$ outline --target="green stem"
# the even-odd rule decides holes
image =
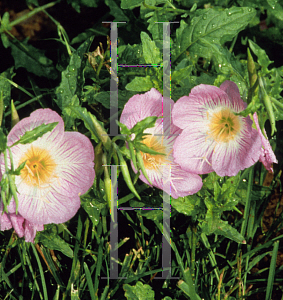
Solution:
[[[31,17],[39,12],[40,12],[53,6],[60,1],[54,1],[56,2],[52,2],[37,8],[36,8],[28,13],[24,15],[9,23],[9,26],[13,27],[13,26],[17,25],[22,22]],[[8,29],[4,28],[0,28],[0,34],[6,31]]]

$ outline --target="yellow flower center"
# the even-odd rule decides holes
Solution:
[[[151,169],[155,169],[161,165],[169,161],[166,159],[167,155],[154,155],[147,153],[141,152],[142,155],[145,168],[151,170]],[[157,152],[166,154],[166,148],[163,144],[163,136],[161,143],[158,138],[152,135],[148,135],[143,141],[144,144],[152,149]]]
[[[20,160],[20,164],[25,161],[26,161],[25,167],[21,171],[20,175],[24,182],[29,186],[42,187],[47,184],[49,184],[52,178],[54,178],[54,172],[56,165],[54,161],[48,151],[44,149],[32,146],[22,157]]]
[[[216,142],[221,142],[226,143],[232,140],[233,140],[240,130],[240,121],[239,116],[234,115],[234,114],[229,108],[225,108],[221,110],[216,112],[212,115],[212,116],[210,120],[209,129],[208,135],[213,138]]]

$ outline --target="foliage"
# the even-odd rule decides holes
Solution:
[[[253,299],[254,293],[265,299],[275,299],[282,288],[282,263],[276,265],[276,258],[282,249],[281,245],[283,221],[280,200],[281,193],[282,143],[281,137],[283,114],[282,86],[283,68],[282,58],[283,6],[280,1],[266,0],[222,0],[204,1],[182,0],[126,0],[116,1],[82,0],[50,1],[42,7],[36,0],[25,0],[30,13],[11,21],[8,10],[1,15],[1,58],[8,61],[7,69],[0,70],[0,150],[5,153],[9,150],[6,137],[11,128],[11,99],[22,119],[36,109],[48,107],[62,114],[67,131],[79,131],[90,138],[95,148],[95,182],[89,192],[81,197],[81,208],[76,216],[66,223],[45,225],[45,230],[37,233],[35,243],[26,243],[11,231],[0,231],[1,244],[0,265],[0,299],[161,299],[165,300],[180,299]],[[171,80],[171,97],[175,102],[181,97],[189,94],[192,88],[200,84],[220,85],[226,80],[234,81],[239,88],[243,100],[247,102],[247,109],[240,114],[246,116],[257,112],[261,128],[265,128],[279,162],[268,186],[266,182],[270,176],[259,162],[233,177],[220,177],[213,173],[202,175],[203,187],[198,193],[171,200],[170,223],[165,223],[163,192],[138,181],[139,174],[147,175],[140,153],[161,154],[144,145],[145,130],[154,126],[158,117],[149,117],[130,129],[117,121],[126,102],[134,95],[155,88],[163,93],[163,58],[163,24],[170,20]],[[43,50],[39,43],[14,37],[12,29],[40,12],[46,14],[56,29],[56,38],[46,38]],[[13,177],[19,175],[24,165],[15,170],[7,163],[1,179],[1,198],[4,203],[4,211],[16,189]],[[57,4],[83,20],[86,10],[97,14],[91,17],[92,27],[81,28],[79,22],[63,27],[63,20],[55,12]],[[118,21],[118,63],[117,74],[112,74],[110,50],[114,42],[109,40],[111,30],[102,22],[110,20]],[[55,127],[54,123],[41,126],[23,135],[18,143],[29,143]],[[110,97],[111,78],[118,76],[118,112],[112,115]],[[270,224],[266,227],[263,221],[264,212],[275,195],[277,200]],[[170,268],[163,268],[163,244],[167,241],[170,246]],[[117,253],[111,243],[111,231],[118,224]],[[120,135],[111,134],[111,124],[118,126]],[[118,266],[114,275],[113,265]],[[132,171],[131,163],[137,172]]]

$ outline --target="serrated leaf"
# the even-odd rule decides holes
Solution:
[[[217,210],[209,209],[206,214],[206,218],[204,222],[203,222],[201,226],[202,230],[204,233],[209,235],[213,233],[218,235],[222,235],[238,243],[246,243],[244,237],[234,228],[230,225],[229,225],[227,221],[224,221],[219,218],[220,214]]]
[[[56,233],[52,231],[53,232],[46,231],[42,231],[44,232],[38,232],[36,237],[37,241],[38,242],[42,243],[46,248],[59,251],[63,253],[65,255],[71,258],[73,258],[73,251],[70,247],[68,243],[64,240]]]
[[[180,197],[176,199],[172,198],[171,199],[171,205],[180,213],[182,213],[186,215],[191,216],[194,218],[201,212],[205,210],[205,206],[203,202],[196,194],[193,195],[184,197]]]
[[[52,60],[48,59],[44,54],[45,51],[36,48],[29,44],[27,40],[22,41],[24,42],[10,41],[10,46],[12,50],[12,55],[15,61],[15,68],[17,69],[21,67],[25,68],[27,71],[32,73],[36,75],[52,79],[56,79],[58,76],[57,72],[53,64]]]
[[[125,86],[126,90],[138,92],[144,92],[148,91],[152,88],[154,87],[152,80],[150,76],[145,76],[147,77],[136,77],[129,83]]]
[[[128,284],[124,284],[123,287],[123,288],[125,292],[125,297],[129,300],[154,300],[154,296],[155,294],[151,287],[150,286],[146,284],[142,284],[141,282],[136,282],[138,283],[134,286],[132,286]]]
[[[11,146],[12,147],[18,144],[26,144],[31,143],[41,137],[46,133],[53,130],[56,126],[57,126],[58,122],[52,122],[54,123],[43,124],[35,128],[30,131],[26,131],[20,138],[20,139]]]
[[[156,65],[161,63],[161,55],[160,51],[157,47],[154,41],[152,41],[148,34],[142,31],[140,35],[141,37],[143,52],[143,56],[147,64],[151,64]]]
[[[210,8],[202,11],[198,10],[198,15],[192,18],[191,24],[187,25],[184,21],[181,21],[180,27],[176,32],[177,39],[176,44],[177,48],[179,51],[173,59],[174,62],[184,51],[188,50],[192,53],[202,57],[209,58],[211,54],[209,48],[200,41],[204,39],[211,44],[213,43],[221,45],[228,41],[232,41],[233,37],[246,27],[251,20],[256,15],[256,11],[252,8],[244,7],[232,7],[221,11]]]

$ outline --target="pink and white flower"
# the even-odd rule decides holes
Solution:
[[[15,203],[13,199],[8,207],[8,214],[2,214],[3,204],[0,208],[1,213],[0,218],[0,229],[3,230],[9,229],[13,226],[16,232],[20,237],[25,236],[26,241],[33,241],[37,230],[43,230],[43,224],[66,222],[74,216],[80,207],[80,195],[86,193],[93,183],[95,175],[94,168],[94,149],[89,139],[79,132],[64,132],[64,123],[61,117],[55,112],[50,109],[38,109],[31,114],[29,118],[24,118],[13,127],[7,138],[9,147],[16,142],[25,132],[33,129],[44,123],[58,122],[57,126],[50,132],[48,132],[30,144],[17,144],[11,148],[14,165],[16,169],[22,162],[26,161],[25,167],[21,170],[21,174],[15,177],[15,182],[18,193],[18,215],[16,215],[16,210]],[[1,166],[2,175],[5,171],[5,167],[2,153]]]
[[[260,128],[257,115],[256,111],[253,115],[253,118],[258,131],[262,142],[261,155],[260,153],[259,161],[263,163],[264,167],[271,173],[273,173],[272,163],[273,164],[274,163],[278,163],[278,162],[270,144],[268,140],[264,137],[267,136],[265,129],[264,128],[264,132],[265,136],[263,134]]]
[[[262,142],[258,131],[252,128],[252,120],[248,117],[243,117],[236,114],[244,110],[246,105],[241,98],[237,85],[234,82],[226,81],[219,87],[201,84],[193,88],[188,96],[181,97],[176,103],[172,111],[173,123],[178,126],[183,130],[179,137],[175,140],[173,155],[175,160],[184,170],[201,174],[205,174],[214,171],[220,176],[235,176],[239,171],[249,167],[260,159]]]
[[[182,130],[176,126],[171,122],[165,122],[161,119],[157,119],[155,127],[146,129],[144,133],[150,133],[143,141],[144,144],[158,152],[166,154],[167,155],[153,155],[146,153],[142,153],[144,164],[149,178],[153,186],[163,190],[174,198],[182,197],[191,194],[193,194],[200,190],[202,186],[202,181],[199,175],[191,173],[181,169],[179,165],[174,160],[172,154],[174,142]],[[144,94],[138,94],[129,99],[125,106],[121,115],[120,122],[124,124],[130,129],[138,122],[150,116],[163,116],[163,96],[155,89],[153,88]],[[146,178],[141,173],[140,178],[145,183],[149,184]],[[171,108],[175,105],[172,99],[166,99],[166,101],[170,101]],[[162,133],[169,131],[169,126],[172,133],[167,136]],[[170,116],[164,116],[164,118],[171,120]],[[170,185],[165,183],[169,181]],[[132,166],[134,170],[133,163]]]

